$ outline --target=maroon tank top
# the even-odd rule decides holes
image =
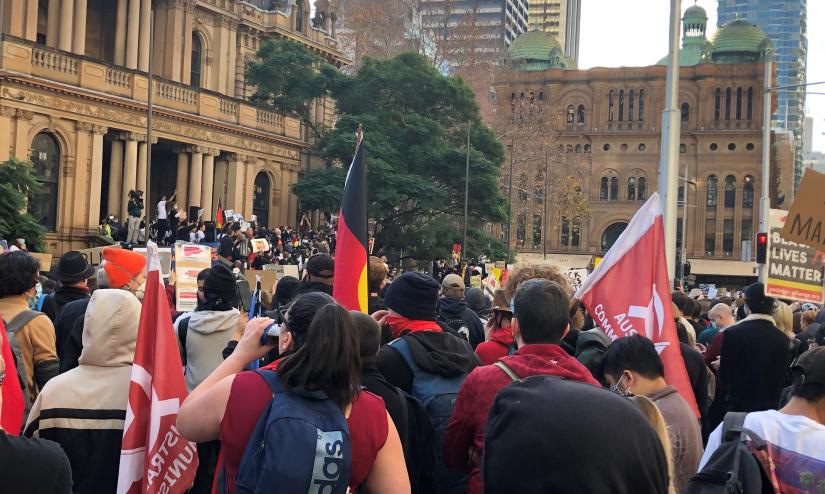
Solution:
[[[236,375],[232,385],[224,416],[221,423],[221,460],[229,494],[235,494],[235,478],[249,438],[262,414],[272,399],[272,392],[264,380],[254,372],[243,372]],[[349,485],[353,492],[366,479],[379,452],[386,442],[388,433],[387,412],[383,401],[380,397],[363,390],[353,402],[348,422],[350,433],[352,460]]]

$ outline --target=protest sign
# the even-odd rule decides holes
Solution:
[[[474,275],[470,276],[470,287],[475,288],[481,288],[482,284],[482,279],[481,275]]]
[[[252,249],[254,253],[265,252],[270,250],[270,246],[268,242],[265,238],[255,238],[251,240],[252,245]]]
[[[250,223],[257,223],[257,216],[253,214],[253,215],[250,216]]]
[[[780,210],[771,209],[769,219],[768,246],[766,269],[765,294],[772,297],[796,300],[804,302],[823,303],[822,263],[817,254],[817,249],[787,240],[783,235],[783,229],[790,217],[788,212]]]
[[[52,255],[47,253],[45,254],[41,253],[29,252],[29,256],[33,257],[39,261],[40,266],[39,268],[40,272],[49,272],[51,268],[52,260]]]
[[[204,214],[205,209],[199,209],[197,213],[197,215],[198,219],[202,217]]]
[[[197,276],[200,271],[211,267],[211,248],[205,245],[187,244],[180,243],[175,245],[176,300],[176,310],[182,312],[195,310],[197,304]]]
[[[224,218],[228,221],[232,221],[234,218],[234,210],[230,209],[226,209],[225,211],[224,209]]]
[[[96,267],[100,265],[102,258],[102,252],[105,247],[96,247],[94,248],[82,249],[78,251],[83,255],[87,262],[89,264]],[[118,245],[107,246],[109,247],[116,248],[120,248],[120,246]]]
[[[581,287],[584,280],[588,274],[587,269],[570,269],[562,272],[563,275],[566,276],[572,288],[576,291]]]
[[[279,278],[279,271],[263,270],[257,270],[247,269],[244,273],[245,279],[249,282],[251,290],[254,291],[256,282],[256,276],[260,277],[261,281],[261,289],[271,292],[273,291],[273,287]]]
[[[805,173],[800,184],[799,189],[790,210],[787,214],[788,220],[782,224],[781,236],[784,240],[801,244],[820,250],[825,251],[825,234],[822,223],[825,219],[825,203],[822,199],[822,190],[825,190],[825,174],[819,173],[809,168]]]
[[[284,271],[283,276],[290,276],[296,278],[300,280],[300,275],[299,270],[297,265],[286,265],[282,267],[284,267]]]
[[[171,248],[158,248],[159,260],[161,268],[161,273],[164,278],[168,278],[171,268],[172,255]],[[146,255],[146,248],[134,248],[133,251]]]

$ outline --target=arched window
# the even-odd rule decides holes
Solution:
[[[714,120],[719,122],[721,111],[721,89],[716,87],[715,94],[715,101]]]
[[[677,197],[677,202],[679,203],[683,203],[685,199],[685,190],[684,185],[680,185],[678,186]]]
[[[642,177],[638,177],[637,194],[637,200],[642,201],[646,201],[646,178]]]
[[[738,86],[736,93],[736,120],[741,120],[742,100],[742,88]]]
[[[609,250],[624,231],[628,224],[625,222],[617,222],[607,227],[603,233],[601,241],[601,250],[605,251]]]
[[[190,71],[190,85],[196,88],[201,87],[201,77],[202,67],[203,51],[201,38],[198,33],[193,31],[192,36],[191,68]]]
[[[608,177],[602,177],[600,183],[599,200],[603,201],[607,201],[609,196],[608,193]]]
[[[612,177],[610,180],[610,201],[614,201],[618,200],[619,190],[619,183],[617,177]]]
[[[581,124],[585,123],[585,106],[583,105],[579,105],[577,109],[577,123]]]
[[[625,105],[624,96],[624,90],[620,90],[619,92],[618,111],[618,121],[623,121],[624,115],[624,103]]]
[[[253,214],[256,216],[258,225],[265,226],[269,226],[269,212],[271,184],[270,178],[266,172],[262,171],[256,175],[254,182],[253,197]]]
[[[753,176],[749,175],[744,178],[743,195],[743,208],[753,208],[754,204],[754,188],[753,184],[754,180]]]
[[[727,87],[725,95],[725,120],[728,121],[731,119],[731,113],[732,95],[732,91],[730,87]]]
[[[628,116],[627,120],[629,121],[633,121],[634,111],[634,107],[635,91],[630,89],[629,93],[628,112]]]
[[[683,102],[681,106],[681,121],[684,122],[688,122],[689,120],[690,110],[689,103],[685,102]]]
[[[752,120],[753,116],[753,87],[749,87],[748,89],[747,96],[747,118],[748,120]]]
[[[31,160],[34,165],[36,178],[41,187],[39,192],[29,197],[28,206],[28,212],[42,225],[49,231],[55,231],[57,222],[58,182],[61,157],[58,142],[52,134],[45,132],[41,132],[34,137],[31,148],[32,149]]]
[[[587,154],[591,153],[591,149],[592,149],[590,144],[585,144],[584,147],[584,153]]]
[[[303,33],[304,31],[304,9],[303,0],[299,0],[296,4],[295,15],[295,31]]]
[[[517,220],[517,242],[520,246],[524,245],[526,233],[526,218],[524,214],[519,214]]]
[[[533,225],[532,244],[534,249],[536,249],[541,245],[542,239],[542,216],[537,214],[533,216]]]
[[[735,184],[736,180],[734,176],[730,175],[725,178],[724,203],[724,208],[734,208],[735,206],[736,185]]]
[[[534,185],[534,195],[536,204],[542,204],[544,200],[544,175],[540,172],[536,177]]]
[[[645,104],[645,90],[640,88],[639,92],[639,96],[638,121],[642,122],[644,120]]]
[[[576,113],[575,109],[573,105],[569,105],[567,108],[566,119],[567,124],[571,124],[575,122]]]
[[[568,153],[572,153],[574,152],[574,148],[572,144],[568,144],[566,147],[566,152]]]
[[[634,201],[636,197],[636,179],[633,177],[628,178],[627,191],[627,201]]]
[[[579,247],[580,241],[580,222],[581,224],[580,218],[576,217],[573,220],[571,236],[571,247]]]
[[[577,154],[581,154],[583,150],[583,148],[581,144],[577,144],[575,147],[575,153]]]
[[[561,236],[560,241],[561,245],[566,247],[569,246],[570,240],[570,226],[568,218],[563,215],[561,225]]]
[[[526,202],[528,199],[528,194],[527,190],[528,186],[528,178],[526,174],[522,174],[519,179],[518,186],[519,197],[521,202]]]
[[[709,175],[707,183],[707,191],[706,206],[709,208],[717,208],[718,188],[718,178],[714,175]]]
[[[614,91],[610,89],[608,96],[608,121],[612,122],[614,118],[613,114],[614,104]]]

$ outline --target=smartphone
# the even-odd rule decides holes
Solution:
[[[251,303],[252,293],[249,284],[247,280],[243,279],[244,280],[236,280],[236,288],[238,297],[239,305],[239,310],[244,311],[249,311],[251,308]]]

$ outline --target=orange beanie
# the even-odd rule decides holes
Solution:
[[[144,256],[138,253],[129,250],[110,247],[105,247],[102,252],[102,257],[107,262],[102,265],[105,271],[111,288],[121,288],[125,285],[133,278],[142,272],[146,266],[146,260]]]

